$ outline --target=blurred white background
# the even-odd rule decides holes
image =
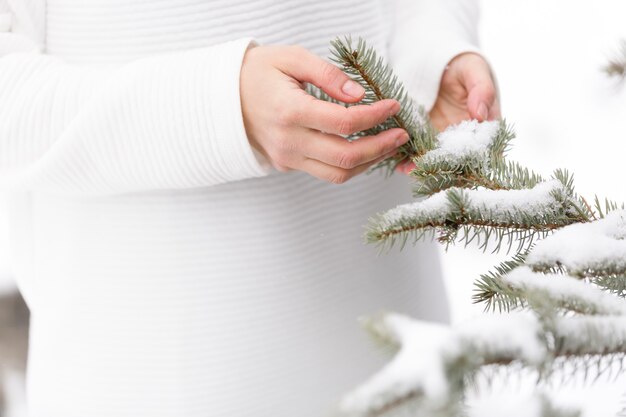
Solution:
[[[483,0],[481,35],[483,50],[490,60],[499,80],[504,116],[515,125],[517,136],[511,157],[546,175],[559,166],[574,171],[579,192],[588,197],[597,194],[626,202],[625,177],[623,161],[626,155],[626,87],[602,73],[602,68],[617,51],[620,39],[626,39],[626,0],[575,1],[569,0]],[[479,274],[488,270],[502,257],[484,255],[476,250],[458,248],[452,248],[443,256],[454,318],[457,322],[480,312],[482,308],[471,305],[472,283]],[[622,393],[626,393],[626,378],[611,383],[603,382],[590,386],[569,386],[555,394],[565,403],[581,403],[587,405],[586,417],[613,417],[623,401]],[[7,246],[0,232],[0,292],[12,287],[6,262]],[[507,391],[509,395],[516,395],[529,388],[522,381]],[[493,395],[507,395],[506,389],[494,388]],[[0,225],[6,224],[0,210]]]

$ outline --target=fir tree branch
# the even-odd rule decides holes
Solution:
[[[404,243],[410,238],[416,241],[425,237],[431,232],[439,232],[439,240],[445,243],[451,243],[457,239],[459,231],[463,232],[461,239],[468,243],[476,239],[482,240],[484,249],[492,236],[496,238],[496,250],[500,248],[505,238],[515,239],[530,244],[535,237],[570,224],[587,220],[575,208],[577,204],[570,195],[571,191],[559,179],[539,184],[529,190],[513,190],[501,191],[452,188],[429,197],[424,201],[403,205],[370,219],[366,236],[367,242],[383,244],[392,247],[399,238]],[[522,205],[509,204],[519,199],[527,202]]]
[[[476,286],[474,302],[484,302],[487,310],[509,311],[513,309],[530,308],[535,318],[522,324],[522,329],[506,323],[510,318],[501,317],[497,334],[459,329],[448,332],[438,329],[439,343],[431,360],[440,365],[434,373],[419,368],[426,363],[418,361],[424,339],[399,330],[403,321],[382,319],[370,327],[384,346],[386,342],[397,354],[392,362],[344,403],[358,415],[385,415],[408,405],[433,417],[457,417],[462,411],[461,405],[468,380],[485,366],[521,363],[538,369],[543,377],[556,367],[571,362],[586,372],[594,365],[609,364],[626,354],[626,304],[616,296],[626,295],[626,214],[624,206],[605,199],[603,205],[596,196],[593,206],[575,192],[573,176],[564,170],[556,170],[549,180],[515,162],[507,161],[506,154],[514,135],[505,122],[464,122],[436,135],[424,114],[420,113],[389,66],[361,39],[354,45],[350,37],[332,42],[333,60],[366,90],[364,104],[390,98],[401,102],[401,112],[380,125],[347,138],[352,140],[396,127],[406,129],[411,138],[398,155],[380,164],[391,170],[409,158],[416,164],[411,176],[415,181],[414,194],[426,200],[400,206],[370,219],[366,236],[368,242],[386,247],[435,237],[444,244],[476,242],[481,248],[516,250],[514,257],[481,277]],[[523,347],[529,340],[541,358],[530,358]],[[448,390],[438,391],[430,384],[432,380],[445,381]],[[612,63],[611,70],[624,76],[625,63]],[[385,380],[397,368],[404,369],[399,380]],[[546,408],[545,417],[560,416],[558,409]],[[319,99],[330,99],[320,92]]]
[[[560,270],[583,278],[613,275],[620,276],[626,274],[626,211],[614,211],[599,220],[584,224],[573,224],[560,230],[538,244],[528,256],[526,263],[536,271]]]
[[[385,99],[393,99],[398,101],[401,106],[400,112],[381,125],[359,133],[352,137],[352,139],[367,135],[373,135],[385,130],[396,127],[406,130],[410,138],[408,142],[399,149],[398,155],[381,163],[379,167],[386,167],[391,173],[398,164],[411,158],[422,155],[436,146],[435,132],[423,111],[419,109],[408,95],[404,87],[392,70],[376,52],[373,48],[367,46],[366,42],[360,37],[355,45],[350,37],[338,38],[331,42],[331,48],[332,60],[338,64],[342,69],[365,89],[365,96],[359,104],[368,104]]]
[[[473,303],[485,303],[485,311],[490,311],[507,312],[525,306],[525,301],[515,295],[510,297],[506,295],[509,290],[508,286],[504,281],[504,276],[519,267],[523,265],[527,255],[532,248],[531,246],[528,251],[515,254],[510,260],[505,261],[494,267],[495,270],[482,275],[474,284],[475,288],[473,298]]]
[[[513,308],[520,308],[529,305],[551,306],[555,311],[560,310],[589,315],[626,315],[626,303],[576,278],[560,274],[545,274],[533,272],[530,268],[517,266],[512,268],[508,266],[499,270],[509,269],[505,274],[494,276],[483,276],[479,282],[480,291],[480,300],[506,307],[507,311]],[[513,265],[518,262],[514,262],[507,265]]]
[[[575,363],[587,372],[595,368],[596,376],[611,371],[611,365],[623,359],[623,353],[626,349],[626,316],[592,316],[556,317],[549,325],[528,315],[511,315],[480,319],[460,327],[451,328],[412,320],[393,314],[378,316],[378,323],[372,327],[383,333],[399,350],[393,361],[345,398],[341,407],[343,415],[375,417],[390,416],[409,407],[419,415],[425,411],[428,416],[458,417],[461,402],[468,383],[468,377],[489,366],[509,366],[518,364],[538,370],[542,380],[550,379],[566,364]],[[597,366],[601,357],[604,367]]]
[[[490,134],[488,146],[470,148],[464,152],[460,152],[456,149],[447,149],[440,147],[428,152],[422,157],[413,158],[416,166],[411,175],[417,181],[413,192],[417,196],[430,195],[448,188],[457,187],[474,189],[480,187],[494,190],[530,188],[542,180],[536,174],[521,170],[518,165],[505,163],[504,156],[514,135],[513,131],[502,120],[498,125],[481,125],[493,131],[493,127],[498,126],[494,133]]]

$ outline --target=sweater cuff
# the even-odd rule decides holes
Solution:
[[[223,181],[227,182],[267,175],[270,167],[260,158],[256,156],[247,136],[243,120],[240,91],[240,74],[244,56],[247,50],[255,44],[251,39],[241,39],[231,43],[228,47],[223,48],[224,53],[231,56],[224,56],[220,59],[213,59],[205,61],[211,68],[206,72],[211,74],[203,94],[212,96],[208,104],[206,117],[210,118],[216,140],[213,143],[215,147],[207,157],[207,163],[220,165],[224,176]]]

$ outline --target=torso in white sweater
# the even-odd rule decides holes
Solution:
[[[35,417],[245,417],[321,417],[329,414],[343,393],[367,376],[383,361],[357,325],[357,316],[388,309],[435,320],[447,320],[447,308],[435,248],[429,245],[381,256],[362,242],[363,226],[370,215],[410,198],[407,178],[386,179],[380,174],[361,176],[342,186],[328,185],[303,174],[270,172],[256,158],[246,140],[239,105],[238,78],[241,59],[251,38],[263,43],[298,43],[326,56],[328,41],[339,34],[361,35],[390,57],[416,97],[431,106],[443,66],[455,54],[473,47],[475,15],[473,2],[460,0],[419,0],[395,14],[395,3],[380,0],[290,1],[260,0],[49,0],[44,14],[42,1],[0,0],[0,16],[12,14],[11,24],[0,25],[0,92],[0,185],[11,199],[16,274],[32,312],[31,346],[28,379],[29,408]],[[43,41],[46,49],[43,55],[30,50]]]

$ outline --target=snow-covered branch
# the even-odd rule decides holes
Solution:
[[[569,200],[568,191],[557,178],[537,185],[531,189],[505,190],[451,188],[437,193],[421,201],[399,206],[371,219],[367,237],[369,242],[387,242],[392,245],[397,238],[404,242],[410,238],[415,241],[423,238],[439,231],[447,243],[456,240],[460,228],[465,239],[470,240],[477,238],[484,242],[488,241],[490,237],[497,236],[499,242],[504,237],[521,239],[528,239],[537,234],[541,235],[573,222],[567,212]]]
[[[376,335],[399,347],[399,351],[387,366],[345,397],[341,404],[342,415],[354,417],[390,416],[408,409],[417,415],[442,416],[458,416],[466,384],[467,378],[484,366],[518,363],[537,369],[548,376],[553,360],[558,357],[585,357],[626,352],[626,316],[598,316],[557,317],[554,322],[545,323],[530,314],[514,313],[502,316],[487,316],[453,327],[422,322],[398,314],[389,314],[378,317],[368,326]],[[579,294],[578,289],[570,289],[571,294]],[[538,417],[544,414],[527,414],[527,416]],[[519,282],[527,279],[518,277]]]
[[[594,222],[582,224],[574,224],[566,227],[538,243],[526,259],[526,264],[530,266],[535,270],[552,270],[556,268],[564,268],[569,274],[584,277],[614,274],[619,275],[626,275],[626,211],[618,210],[610,213],[604,218]]]
[[[408,131],[410,139],[395,156],[380,164],[391,170],[409,157],[416,165],[410,176],[415,180],[414,195],[423,199],[391,209],[370,219],[367,235],[368,242],[389,246],[435,236],[444,244],[477,242],[480,247],[497,251],[506,245],[515,255],[478,280],[475,300],[502,311],[530,307],[530,312],[485,317],[460,326],[450,327],[420,322],[395,314],[384,315],[368,322],[368,327],[375,336],[397,349],[397,354],[389,364],[346,397],[341,406],[343,415],[364,416],[456,417],[467,414],[462,405],[467,382],[482,367],[517,363],[537,369],[542,377],[550,374],[552,367],[572,360],[588,365],[588,358],[610,359],[626,355],[626,301],[615,295],[626,296],[626,209],[607,199],[604,209],[596,198],[594,207],[575,193],[572,175],[557,169],[549,180],[506,158],[506,153],[514,134],[504,121],[490,122],[465,121],[436,135],[427,120],[416,113],[416,108],[389,66],[361,39],[355,44],[348,38],[333,42],[333,57],[350,76],[366,89],[365,104],[392,97],[404,104],[402,112],[372,129],[356,134],[351,140],[398,126]],[[554,407],[545,397],[539,396],[518,410],[523,417],[569,417],[577,414]]]
[[[438,232],[440,242],[451,243],[458,239],[468,242],[477,239],[485,246],[492,237],[497,243],[497,250],[505,239],[509,245],[516,243],[519,252],[538,237],[570,224],[589,221],[595,214],[575,194],[570,176],[565,171],[556,171],[551,180],[546,180],[514,163],[507,162],[504,158],[504,153],[512,136],[511,132],[503,122],[487,122],[467,121],[438,134],[436,148],[414,159],[416,166],[411,175],[416,179],[415,194],[429,196],[424,200],[399,206],[370,219],[367,237],[368,242],[392,245],[397,241],[404,243],[408,240],[416,241]]]
[[[492,303],[505,304],[510,307],[522,307],[529,304],[541,307],[548,305],[552,306],[556,309],[591,315],[626,315],[626,303],[620,299],[576,278],[567,275],[551,273],[547,274],[534,272],[528,267],[519,267],[499,277],[483,277],[479,285],[481,293],[480,301],[484,301],[488,298],[497,298],[497,300],[491,300]]]

